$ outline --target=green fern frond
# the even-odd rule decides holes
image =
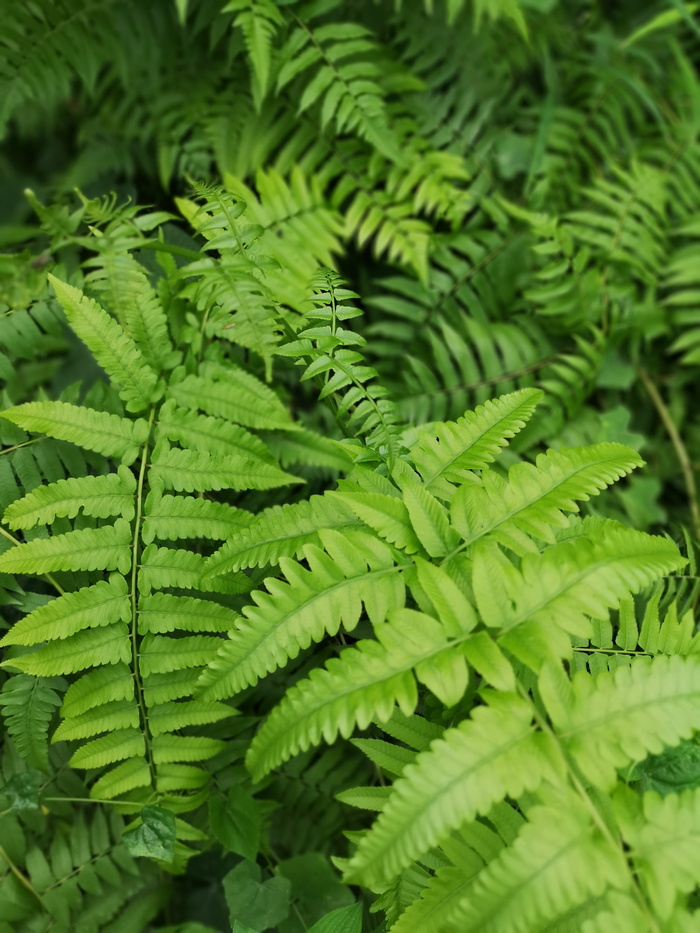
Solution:
[[[117,701],[134,699],[134,680],[133,675],[126,663],[117,663],[107,666],[101,667],[82,675],[71,684],[66,692],[61,710],[61,716],[70,719],[79,717],[87,711],[103,704]]]
[[[140,652],[140,667],[143,675],[166,673],[193,667],[204,667],[214,658],[221,644],[221,639],[213,636],[198,636],[173,638],[166,636],[147,633],[143,640]]]
[[[525,554],[518,572],[509,564],[503,564],[485,541],[476,546],[474,557],[474,593],[477,607],[486,625],[499,629],[499,644],[538,669],[545,655],[569,657],[571,652],[570,635],[590,637],[590,618],[603,618],[631,592],[637,592],[662,575],[682,566],[684,562],[676,547],[670,540],[648,535],[608,522],[603,525],[595,538],[582,536],[555,545],[538,554]]]
[[[201,578],[206,558],[201,554],[183,549],[175,549],[161,546],[151,543],[146,546],[142,552],[138,583],[140,592],[147,596],[155,589],[162,589],[170,587],[226,593],[247,593],[251,587],[248,579],[243,573],[209,580],[203,583]]]
[[[246,761],[255,779],[259,779],[283,761],[323,739],[330,743],[339,735],[346,737],[357,727],[364,728],[372,721],[390,719],[396,704],[407,715],[414,711],[417,701],[417,687],[412,670],[428,657],[432,658],[444,650],[450,651],[446,637],[436,620],[409,610],[393,610],[389,615],[389,621],[375,626],[376,641],[364,640],[345,650],[339,658],[330,660],[324,670],[314,669],[307,679],[294,686],[271,714],[251,744]]]
[[[131,566],[131,530],[128,522],[119,517],[113,525],[105,525],[97,529],[85,528],[61,534],[45,539],[35,539],[26,543],[17,545],[0,556],[0,572],[38,574],[62,570],[116,570],[123,574],[127,573]]]
[[[689,895],[695,888],[699,869],[697,839],[700,832],[700,791],[687,790],[677,794],[670,794],[662,798],[655,792],[646,793],[638,805],[640,818],[636,824],[623,815],[625,840],[631,848],[633,861],[639,872],[643,887],[648,893],[652,904],[659,917],[668,922],[676,906],[678,892]]]
[[[92,299],[86,297],[79,289],[62,282],[50,275],[49,279],[64,310],[71,327],[91,351],[97,361],[117,386],[121,386],[121,393],[128,411],[140,412],[146,409],[162,396],[163,386],[158,381],[156,373],[148,366],[137,346],[114,319]]]
[[[483,869],[451,915],[452,928],[470,933],[514,933],[518,930],[531,929],[535,924],[554,920],[572,908],[604,893],[611,886],[625,891],[629,885],[629,875],[621,852],[610,845],[599,829],[592,825],[589,811],[571,795],[566,805],[533,807],[528,813],[528,821],[513,844],[504,848],[497,858]]]
[[[29,767],[47,772],[49,768],[48,747],[48,732],[50,723],[62,699],[57,691],[66,687],[63,678],[44,679],[21,674],[9,678],[3,685],[0,695],[0,704],[7,733],[11,738],[19,754]]]
[[[148,437],[148,425],[144,419],[128,420],[115,415],[58,401],[40,401],[28,403],[0,412],[0,416],[28,431],[43,433],[56,438],[74,443],[86,449],[95,451],[111,457],[119,457],[127,466],[136,459],[140,446]]]
[[[179,442],[183,448],[222,455],[231,454],[263,461],[267,463],[275,463],[269,450],[260,438],[252,434],[239,425],[230,423],[222,418],[201,415],[185,408],[178,408],[173,400],[168,400],[161,406],[155,432],[156,442],[165,439]]]
[[[125,729],[138,729],[140,724],[138,708],[133,697],[105,702],[74,717],[64,717],[52,736],[52,742],[63,741],[81,740],[92,737],[101,733]]]
[[[158,592],[142,595],[139,600],[138,623],[140,633],[166,634],[178,630],[193,632],[226,632],[233,629],[238,617],[233,611],[213,601],[189,596],[182,596]]]
[[[388,801],[370,833],[363,838],[355,854],[346,867],[346,877],[352,881],[390,879],[464,823],[489,812],[493,804],[509,796],[517,799],[525,790],[534,790],[547,774],[555,778],[562,768],[556,750],[543,736],[535,733],[530,705],[513,694],[502,693],[491,698],[489,706],[477,708],[458,728],[448,730],[403,773],[403,778],[395,783]]]
[[[200,537],[217,540],[227,540],[238,534],[252,523],[253,517],[250,513],[226,504],[189,496],[162,495],[146,501],[142,535],[144,542],[148,544],[156,538],[163,540],[175,540],[183,538],[196,538]],[[231,469],[230,459],[226,458],[226,470]]]
[[[426,487],[442,498],[449,499],[454,491],[454,485],[463,483],[471,470],[485,468],[494,458],[500,448],[524,426],[542,397],[542,393],[534,389],[525,389],[486,403],[457,421],[434,425],[430,430],[423,432],[411,449],[410,456]]]
[[[232,12],[237,13],[234,23],[243,33],[253,69],[252,82],[253,95],[259,107],[268,89],[271,67],[271,47],[275,34],[284,21],[278,7],[270,0],[230,0],[221,12]]]
[[[303,551],[309,570],[286,558],[280,558],[280,567],[288,582],[272,579],[266,581],[269,592],[258,591],[253,594],[254,606],[247,606],[217,656],[203,675],[200,685],[201,695],[207,699],[218,699],[233,695],[294,658],[311,643],[320,641],[326,634],[335,635],[342,624],[346,631],[352,631],[360,619],[363,605],[374,624],[382,623],[388,611],[402,607],[405,599],[405,589],[399,575],[401,567],[396,565],[391,550],[370,536],[359,532],[342,534],[336,530],[324,529],[317,533],[328,554],[313,544],[304,545]]]
[[[28,529],[37,524],[49,525],[57,516],[74,518],[82,508],[83,515],[99,518],[120,517],[131,522],[135,512],[136,481],[132,472],[121,465],[117,473],[61,480],[51,484],[39,487],[21,499],[15,501],[6,509],[4,519],[11,529]]]
[[[492,471],[483,473],[480,483],[468,483],[459,488],[452,499],[450,516],[453,525],[461,534],[467,545],[486,535],[493,535],[498,542],[517,551],[534,547],[527,534],[551,544],[555,543],[553,528],[567,523],[561,511],[578,511],[576,500],[585,500],[644,463],[636,453],[618,444],[607,443],[584,448],[550,450],[538,456],[535,464],[520,463],[510,469],[507,482]]]
[[[191,409],[198,409],[207,414],[222,418],[229,422],[259,429],[295,430],[295,426],[276,394],[253,376],[241,369],[229,367],[225,370],[220,367],[202,367],[203,375],[190,375],[169,388],[169,394],[180,404]]]
[[[100,581],[88,587],[59,596],[20,619],[0,642],[0,646],[13,645],[33,645],[45,641],[52,641],[68,637],[83,629],[110,625],[118,621],[127,622],[131,615],[127,583],[124,577],[114,573],[108,581]]]
[[[296,477],[281,470],[274,465],[250,458],[238,458],[231,455],[214,455],[204,452],[159,446],[154,452],[151,465],[151,473],[156,483],[161,483],[167,489],[174,489],[179,492],[202,492],[224,489],[267,489],[302,481]]]
[[[683,657],[677,656],[659,656],[652,659],[638,658],[628,667],[620,667],[614,673],[604,672],[595,677],[585,672],[576,673],[572,681],[572,696],[569,704],[554,703],[551,692],[547,692],[547,706],[558,732],[585,775],[594,785],[608,790],[616,779],[616,769],[630,762],[641,761],[650,753],[658,754],[666,746],[675,745],[700,727],[698,696],[698,670],[700,662],[696,656]]]
[[[120,661],[127,664],[131,659],[131,650],[126,623],[118,622],[107,627],[104,631],[100,628],[85,629],[58,641],[51,642],[31,654],[26,654],[3,661],[1,665],[40,677],[47,677],[71,674],[89,668],[115,664]]]
[[[322,528],[340,529],[358,525],[350,510],[345,507],[343,498],[328,495],[322,496],[314,495],[307,500],[269,508],[255,516],[246,529],[235,535],[206,560],[204,579],[226,572],[278,563],[284,557],[299,557],[305,545],[316,541]]]

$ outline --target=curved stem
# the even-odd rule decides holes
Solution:
[[[684,443],[667,407],[662,398],[656,386],[646,371],[640,367],[638,373],[641,380],[658,413],[661,420],[668,433],[680,465],[686,490],[694,536],[696,540],[700,540],[700,510],[698,506],[698,495],[693,466]]]

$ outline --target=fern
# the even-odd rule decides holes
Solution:
[[[219,421],[196,414],[196,407],[225,414],[240,412],[239,421],[289,429],[294,427],[276,397],[250,374],[215,366],[196,378],[173,372],[167,385],[161,376],[173,352],[164,357],[150,346],[142,354],[138,342],[147,332],[127,307],[125,318],[133,323],[133,337],[95,301],[55,279],[54,285],[72,326],[120,390],[128,411],[138,412],[150,405],[148,420],[89,409],[61,402],[32,402],[2,413],[15,424],[81,445],[121,462],[115,473],[59,480],[31,491],[10,505],[6,518],[13,527],[27,529],[83,514],[89,519],[113,519],[94,527],[79,527],[19,543],[2,554],[2,570],[22,575],[84,570],[92,574],[90,585],[67,592],[24,616],[8,631],[3,644],[30,647],[28,653],[11,652],[4,665],[22,673],[10,679],[8,690],[26,689],[33,677],[48,678],[85,672],[69,686],[54,740],[76,742],[70,761],[72,767],[102,772],[92,787],[93,796],[111,798],[140,788],[187,810],[187,795],[207,781],[205,773],[193,783],[193,769],[223,748],[221,740],[179,733],[184,729],[205,726],[231,714],[227,706],[188,700],[198,672],[215,655],[221,639],[204,633],[228,629],[236,617],[222,605],[166,591],[171,587],[197,590],[204,557],[194,552],[160,546],[156,541],[200,537],[201,522],[210,522],[209,534],[226,539],[233,529],[249,523],[251,515],[226,503],[167,494],[163,490],[267,489],[295,479],[278,468],[264,444],[244,430],[224,424],[219,442]],[[48,724],[46,702],[56,696],[50,690],[31,715],[37,719],[31,745],[24,748],[35,759],[41,754],[40,735]],[[245,592],[250,585],[230,577],[209,588],[221,592]],[[191,435],[198,439],[194,449],[170,446]],[[144,291],[143,273],[132,267],[138,286]],[[165,635],[179,630],[194,633],[183,638]],[[154,444],[153,423],[157,421],[160,440]],[[152,305],[148,320],[158,320],[158,312]],[[158,725],[152,732],[148,723],[152,713]]]

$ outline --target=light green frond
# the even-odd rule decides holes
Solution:
[[[151,501],[147,500],[141,538],[148,544],[156,538],[163,540],[176,540],[182,538],[204,538],[218,540],[227,540],[250,525],[253,520],[251,513],[226,504],[189,496],[162,495]]]
[[[169,633],[177,630],[195,632],[225,632],[234,629],[238,616],[229,609],[215,602],[188,596],[179,596],[158,592],[148,595],[142,595],[139,600],[138,613],[138,626],[140,634],[152,633],[157,634]]]
[[[142,756],[145,752],[145,746],[144,737],[138,729],[128,728],[115,731],[85,744],[78,748],[71,758],[69,763],[72,767],[84,769],[100,768],[122,760]]]
[[[271,429],[294,430],[295,426],[286,410],[275,393],[252,375],[239,368],[208,367],[202,370],[204,375],[187,375],[183,381],[169,387],[169,394],[181,405],[241,425],[258,429]]]
[[[221,643],[220,639],[214,636],[206,636],[200,635],[189,637],[173,638],[161,635],[149,634],[143,637],[139,653],[141,673],[145,676],[156,673],[167,673],[188,668],[205,666],[213,659]]]
[[[485,862],[476,852],[471,852],[469,858],[461,857],[459,868],[451,865],[440,867],[421,890],[418,898],[412,900],[391,928],[392,933],[411,933],[415,930],[438,931],[455,931],[459,929],[459,920],[455,921],[455,914],[459,916],[460,904],[468,895],[470,888]]]
[[[143,682],[145,703],[149,707],[193,696],[197,681],[201,672],[199,668],[189,668],[185,667],[180,670],[173,672],[151,674],[145,677]]]
[[[202,725],[217,722],[225,718],[236,715],[238,711],[225,704],[217,702],[206,702],[199,700],[193,700],[186,702],[172,702],[154,705],[149,709],[149,725],[152,736],[179,730],[194,725]]]
[[[477,545],[474,558],[474,591],[478,610],[487,625],[500,629],[499,643],[538,669],[547,654],[551,657],[559,651],[565,657],[570,655],[569,636],[590,637],[590,618],[606,618],[610,609],[618,606],[621,600],[631,592],[637,592],[663,575],[683,566],[684,561],[673,541],[628,529],[614,522],[607,522],[595,537],[580,537],[559,543],[539,554],[526,554],[518,571],[493,559],[486,544]],[[557,628],[563,637],[554,639]]]
[[[267,489],[302,481],[281,470],[274,465],[250,458],[240,458],[233,455],[215,455],[204,452],[174,448],[161,449],[152,458],[151,475],[167,488],[188,492],[227,489],[241,490],[250,489]]]
[[[178,408],[173,400],[167,400],[159,410],[158,422],[154,431],[157,442],[165,438],[179,442],[183,448],[222,455],[229,454],[251,459],[256,459],[269,463],[274,463],[274,459],[266,446],[260,439],[239,425],[215,417],[202,415],[185,408]]]
[[[561,511],[578,511],[576,500],[586,500],[643,463],[637,453],[618,444],[606,443],[588,447],[551,450],[538,456],[535,465],[523,461],[510,469],[507,482],[490,470],[482,474],[480,483],[467,483],[458,489],[451,501],[451,521],[468,545],[489,533],[500,543],[516,551],[533,550],[535,545],[524,536],[531,535],[550,544],[554,543],[553,527],[562,526],[567,522]]]
[[[203,581],[202,574],[205,562],[204,556],[194,551],[161,547],[152,543],[147,545],[142,554],[138,582],[140,594],[147,596],[154,590],[175,587],[183,589],[197,589],[211,592],[230,593],[245,593],[251,589],[250,581],[244,573],[234,574]]]
[[[468,477],[469,471],[485,468],[509,439],[522,429],[542,397],[542,393],[535,389],[524,389],[485,403],[454,422],[446,422],[433,425],[429,431],[421,432],[419,439],[410,452],[411,459],[422,478],[424,485],[441,498],[449,499],[454,491],[454,485],[461,485]]]
[[[589,811],[572,796],[566,806],[536,807],[529,811],[527,823],[513,845],[507,846],[478,876],[452,916],[453,928],[466,933],[515,933],[555,919],[592,896],[601,895],[611,884],[625,891],[630,882],[627,868],[620,852],[592,825]]]
[[[358,493],[344,492],[334,496],[336,502],[348,505],[361,521],[378,533],[383,539],[410,554],[415,554],[421,550],[421,542],[413,528],[406,505],[398,497],[377,493],[362,492]]]
[[[280,704],[274,709],[252,742],[246,761],[256,781],[289,757],[321,741],[332,742],[339,735],[347,738],[355,728],[364,728],[372,721],[389,720],[396,704],[408,715],[414,711],[418,696],[412,668],[437,652],[441,643],[446,649],[447,641],[438,622],[422,615],[416,624],[416,614],[408,610],[390,612],[389,621],[375,626],[377,641],[361,641],[351,648],[346,648],[339,657],[328,661],[325,669],[314,669],[309,676],[290,689]]]
[[[83,629],[110,625],[118,621],[127,622],[131,616],[131,611],[126,580],[120,574],[113,574],[108,581],[100,581],[95,584],[56,598],[25,616],[16,623],[0,642],[0,646],[13,645],[31,645],[66,638]]]
[[[163,387],[158,381],[156,373],[148,366],[135,343],[115,320],[94,300],[86,297],[81,291],[49,275],[49,279],[64,310],[71,327],[90,350],[99,364],[118,387],[128,410],[138,412],[146,409],[162,396]]]
[[[115,623],[105,629],[93,628],[83,630],[62,640],[52,642],[32,653],[2,661],[2,666],[18,670],[35,676],[44,677],[70,674],[92,667],[115,664],[120,661],[127,663],[131,660],[131,651],[126,623]]]
[[[156,373],[173,368],[180,360],[182,352],[174,349],[170,336],[167,316],[162,304],[141,268],[129,257],[121,257],[127,260],[129,268],[128,275],[129,286],[124,319],[127,328],[148,365]],[[123,290],[127,276],[122,268],[117,279],[118,286]],[[96,278],[94,272],[87,276],[91,286],[95,287]]]
[[[679,893],[689,894],[696,888],[700,865],[700,789],[690,789],[679,793],[672,793],[662,797],[655,792],[648,792],[642,797],[643,820],[625,821],[624,838],[629,847],[643,886],[648,893],[654,909],[662,919],[669,920]]]
[[[82,508],[84,515],[100,518],[121,516],[127,521],[133,520],[135,509],[134,495],[137,482],[128,467],[120,466],[117,473],[66,479],[38,487],[26,496],[10,504],[5,513],[5,520],[11,529],[26,529],[38,524],[48,525],[57,517],[74,518]]]
[[[127,728],[138,729],[140,724],[138,706],[132,697],[107,702],[92,708],[74,717],[65,717],[53,734],[52,741],[65,741],[86,739],[103,732],[109,732]]]
[[[143,757],[131,757],[106,773],[97,780],[90,790],[90,797],[97,800],[110,800],[123,795],[137,788],[146,787],[151,783],[150,771],[147,763]]]
[[[0,708],[7,733],[11,738],[19,754],[29,767],[48,772],[49,768],[48,749],[48,731],[51,720],[61,701],[56,689],[66,685],[60,678],[50,679],[39,678],[23,674],[8,677],[0,693]]]
[[[255,516],[248,527],[234,536],[207,559],[205,577],[214,576],[226,572],[278,563],[282,557],[299,557],[305,544],[317,541],[319,529],[352,527],[358,524],[350,509],[345,506],[343,497],[313,495],[308,500],[269,508]]]
[[[0,572],[38,574],[62,570],[117,570],[124,575],[129,571],[131,564],[131,529],[128,522],[120,518],[113,524],[94,529],[80,529],[44,539],[35,539],[24,544],[20,544],[0,555]]]
[[[132,672],[126,664],[118,662],[105,667],[99,667],[95,670],[83,675],[73,682],[66,692],[61,710],[61,716],[67,718],[76,718],[88,710],[109,702],[134,699],[134,681]]]
[[[503,693],[492,697],[490,706],[477,707],[469,719],[444,733],[404,771],[402,779],[396,782],[381,815],[361,842],[346,870],[348,879],[372,883],[391,878],[462,824],[488,812],[494,804],[508,796],[516,798],[526,790],[534,790],[546,775],[556,776],[560,766],[556,752],[544,736],[534,731],[531,706],[513,694]]]
[[[269,592],[257,591],[252,595],[255,605],[246,606],[228,640],[222,644],[218,655],[203,675],[200,685],[202,697],[218,699],[233,695],[298,656],[299,652],[328,634],[335,635],[342,624],[346,631],[352,631],[360,620],[363,604],[374,625],[383,622],[388,611],[402,607],[405,600],[405,588],[390,550],[377,542],[369,553],[362,545],[373,540],[368,535],[342,538],[339,532],[326,529],[320,533],[324,543],[334,544],[337,556],[342,552],[342,564],[314,545],[305,545],[304,553],[309,569],[286,558],[280,558],[280,567],[288,582],[269,578],[266,583]]]
[[[572,680],[573,698],[569,705],[553,707],[550,711],[559,735],[588,779],[596,786],[609,790],[616,779],[616,770],[631,762],[642,761],[649,753],[658,754],[667,746],[674,746],[700,728],[700,660],[695,654],[687,657],[675,656],[634,659],[629,667],[619,667],[614,673],[604,672],[595,677],[586,672],[578,672]]]
[[[436,498],[424,487],[412,484],[405,484],[403,499],[416,536],[430,556],[434,558],[443,557],[457,546],[459,542],[458,534],[451,528],[446,510]]]
[[[0,416],[31,432],[40,432],[61,440],[68,441],[84,448],[112,457],[119,457],[127,466],[137,458],[139,448],[148,438],[148,425],[144,419],[130,420],[116,415],[58,401],[34,401],[0,412]]]
[[[169,734],[162,734],[155,737],[152,744],[154,760],[157,765],[174,762],[194,762],[208,760],[225,748],[225,743],[221,740],[206,737],[194,736],[177,736]]]

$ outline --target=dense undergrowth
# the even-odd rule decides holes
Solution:
[[[538,0],[205,0],[4,2],[0,38],[0,383],[0,604],[1,608],[0,933],[250,933],[545,933],[682,933],[700,929],[700,638],[697,633],[700,433],[695,395],[700,357],[700,26],[693,4]]]

